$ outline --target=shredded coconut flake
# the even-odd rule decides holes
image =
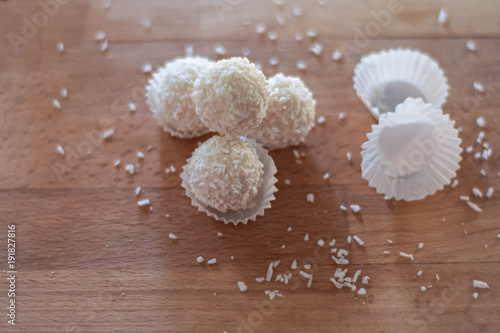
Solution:
[[[364,242],[356,235],[354,235],[353,238],[360,246],[363,246],[364,244]]]
[[[484,197],[483,196],[483,195],[482,191],[475,187],[471,189],[473,190],[472,191],[474,195],[480,198]]]
[[[352,159],[352,153],[351,152],[347,152],[346,155],[348,161],[351,161]]]
[[[279,63],[279,59],[275,56],[271,57],[269,60],[269,64],[272,66],[277,66]]]
[[[60,94],[62,98],[67,98],[68,96],[68,92],[66,88],[61,88],[60,90]]]
[[[302,15],[303,11],[303,7],[299,5],[294,5],[293,8],[293,15],[296,17],[300,17]]]
[[[336,49],[332,54],[332,59],[337,62],[341,61],[343,56],[343,55],[340,49]]]
[[[271,41],[276,41],[278,39],[278,35],[276,31],[269,31],[268,34],[268,39]]]
[[[149,18],[143,18],[141,21],[141,25],[147,30],[149,30],[151,27],[151,22]]]
[[[257,23],[255,27],[255,32],[259,35],[261,35],[265,33],[266,29],[266,25],[263,23]]]
[[[412,254],[408,254],[403,252],[400,252],[399,255],[403,257],[411,259],[413,261],[414,259]]]
[[[97,30],[94,36],[94,37],[96,41],[103,41],[106,37],[106,35],[104,31],[100,30],[98,32]]]
[[[309,28],[308,30],[307,28],[306,34],[308,37],[313,38],[317,37],[318,36],[318,32],[314,29],[313,28]]]
[[[268,269],[266,276],[266,281],[270,281],[273,275],[273,263],[270,263]]]
[[[475,211],[477,212],[481,212],[482,210],[481,208],[474,203],[473,203],[469,201],[467,201],[467,203],[469,206],[470,207]]]
[[[279,24],[283,26],[286,24],[286,19],[285,15],[284,15],[281,13],[277,13],[276,15],[276,19]]]
[[[314,203],[314,194],[312,193],[310,193],[306,195],[306,198],[307,202]]]
[[[52,105],[53,103],[53,105],[56,109],[61,110],[62,108],[60,102],[56,99],[54,99]]]
[[[307,65],[305,61],[301,60],[297,61],[296,65],[297,69],[301,70],[305,70],[307,67]]]
[[[472,294],[474,299],[477,299],[478,298],[478,294],[479,293],[475,292]]]
[[[421,242],[418,244],[418,248],[421,249],[422,249],[424,244],[425,243]]]
[[[141,71],[144,73],[150,73],[153,69],[153,65],[151,63],[148,62],[144,63],[141,67]]]
[[[352,279],[352,282],[355,283],[356,283],[358,278],[360,275],[362,271],[361,270],[357,270]]]
[[[137,202],[138,206],[146,206],[150,204],[150,200],[148,199],[143,199],[145,200],[141,200]],[[171,238],[170,235],[169,237]]]
[[[363,288],[361,288],[356,292],[360,295],[365,295],[367,293],[365,289]]]
[[[257,277],[256,279],[257,283],[258,281],[259,283],[264,281],[265,279],[265,277]]]
[[[238,286],[240,291],[243,292],[247,291],[248,290],[248,286],[244,283],[246,282],[240,281],[238,281]]]
[[[315,42],[309,47],[309,51],[311,51],[314,55],[319,56],[320,56],[323,50],[323,44],[319,42]]]
[[[291,269],[297,269],[297,261],[295,260],[294,259],[291,265]]]
[[[103,139],[105,140],[112,136],[114,133],[114,129],[109,129],[104,131],[103,130],[102,136],[103,134]]]
[[[485,120],[484,116],[481,116],[476,119],[476,123],[477,123],[479,127],[484,128],[486,124],[486,120]]]
[[[474,40],[468,40],[466,44],[466,46],[469,51],[473,51],[473,52],[477,51],[478,47],[477,46],[477,42]]]
[[[99,43],[99,51],[102,52],[106,52],[108,49],[109,43],[107,39],[105,39]]]
[[[192,57],[194,53],[194,45],[190,43],[189,43],[185,45],[184,49],[186,57]]]
[[[207,261],[209,262],[206,263],[211,264],[216,264],[217,263],[217,259],[215,258],[213,258]]]
[[[61,145],[57,145],[56,148],[56,149],[59,154],[64,156],[65,154],[65,152],[62,146]]]
[[[129,164],[125,165],[125,170],[131,175],[135,174],[134,173],[134,165],[132,164]]]
[[[480,82],[478,81],[474,81],[473,84],[474,89],[478,92],[482,94],[486,92],[484,85]]]
[[[449,13],[447,8],[443,7],[442,7],[439,13],[438,18],[438,23],[441,25],[443,25],[447,23],[449,18]]]
[[[326,121],[326,117],[322,115],[323,116],[319,116],[317,120],[317,123],[320,124],[320,125],[325,123]]]
[[[308,241],[309,239],[309,234],[305,234],[304,239],[304,241]]]
[[[355,213],[358,213],[361,209],[362,208],[358,205],[355,204],[351,205],[350,206],[351,210]]]
[[[105,10],[109,9],[111,5],[111,1],[109,0],[107,1],[103,1],[102,4],[102,8]]]
[[[227,51],[225,47],[223,45],[219,44],[215,44],[214,49],[215,54],[218,55],[223,56],[225,55]]]
[[[295,35],[295,40],[298,42],[302,41],[304,39],[305,35],[301,32],[296,32]]]
[[[196,259],[198,263],[202,263],[204,260],[205,259],[201,256],[198,256]]]
[[[137,110],[137,108],[136,104],[131,101],[130,100],[127,104],[127,105],[129,109],[129,111],[132,111],[133,112]]]
[[[138,196],[141,192],[142,188],[140,187],[136,187],[135,191],[135,195]]]
[[[317,245],[323,247],[325,243],[324,242],[322,239],[319,239],[317,243]]]
[[[476,288],[480,288],[482,289],[489,288],[489,287],[487,283],[479,280],[473,280],[473,287]]]

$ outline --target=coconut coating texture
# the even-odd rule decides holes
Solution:
[[[257,127],[265,116],[269,98],[266,79],[262,72],[245,58],[230,58],[232,59],[221,60],[208,70],[202,72],[195,83],[195,91],[193,95],[196,105],[196,112],[201,119],[208,127],[212,131],[225,135],[233,137],[246,135],[250,129]]]
[[[312,94],[300,78],[296,77],[285,76],[280,73],[268,79],[268,87],[270,94],[269,104],[266,116],[258,127],[250,131],[248,137],[253,138],[260,143],[270,149],[278,149],[298,144],[305,141],[305,138],[314,125],[315,111],[316,102]]]
[[[211,66],[215,63],[207,58],[199,57],[181,57],[166,63],[154,73],[148,83],[146,90],[147,101],[154,115],[158,120],[160,125],[171,132],[180,132],[186,137],[193,137],[198,136],[208,131],[207,127],[198,117],[195,110],[195,104],[192,98],[194,87],[194,83],[201,71]]]
[[[193,155],[189,160],[186,170],[189,175],[188,182],[192,191],[196,198],[205,204],[221,212],[232,210],[246,209],[250,201],[255,197],[262,182],[263,172],[263,165],[258,158],[256,150],[247,142],[239,138],[234,138],[214,136],[194,151]]]

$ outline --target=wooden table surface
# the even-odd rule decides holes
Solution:
[[[500,2],[495,0],[349,1],[286,1],[281,7],[270,1],[225,0],[165,1],[112,0],[109,9],[103,9],[104,1],[62,0],[28,1],[0,0],[0,175],[0,268],[7,270],[7,225],[16,225],[16,327],[7,323],[8,290],[7,271],[0,284],[0,332],[466,332],[498,332],[500,323],[500,222],[500,166],[498,118],[500,99]],[[325,124],[316,126],[298,151],[305,154],[297,165],[292,148],[271,152],[278,169],[278,191],[272,208],[254,222],[236,227],[212,220],[192,207],[181,186],[179,171],[168,175],[164,170],[172,165],[180,170],[199,141],[170,138],[152,117],[143,95],[148,76],[140,71],[143,63],[150,62],[155,66],[184,53],[186,43],[192,44],[196,53],[217,59],[213,46],[220,42],[227,50],[226,57],[239,56],[244,48],[251,50],[249,60],[262,63],[266,76],[278,72],[301,76],[317,98],[317,114],[327,117]],[[364,53],[399,46],[417,48],[431,54],[444,67],[451,89],[444,109],[461,129],[462,148],[473,146],[473,153],[464,152],[456,188],[447,187],[430,198],[414,202],[386,201],[360,177],[360,147],[375,122],[352,89],[353,68]],[[363,296],[346,289],[338,290],[329,280],[337,267],[329,257],[330,246],[317,246],[319,238],[328,242],[335,237],[338,247],[349,251],[348,277],[359,270],[370,279]],[[288,273],[294,258],[300,266],[311,264],[312,286],[295,270],[290,284],[254,280],[266,275],[270,261],[281,260],[274,273]],[[315,28],[324,47],[321,57],[309,52],[310,39],[297,43],[293,34]],[[475,141],[481,129],[475,122],[484,115],[486,140],[494,150],[490,160],[474,159],[474,154],[483,150]],[[276,42],[260,37],[253,30],[260,21],[280,35]],[[110,43],[107,52],[100,52],[94,34],[103,29]],[[135,187],[143,187],[139,199],[150,199],[153,211],[137,206]],[[491,198],[477,198],[471,193],[474,186],[485,192],[491,186],[496,190]],[[442,6],[449,9],[449,22],[441,27],[436,20]],[[458,197],[466,194],[483,209],[477,213]],[[346,50],[343,62],[332,61],[331,52],[341,46]],[[340,211],[341,204],[360,204],[361,213]],[[486,94],[477,94],[472,85],[476,79],[487,87]],[[358,235],[366,245],[347,244],[347,235]],[[218,259],[216,265],[197,264],[199,256]],[[292,16],[292,4],[301,4],[304,14],[299,18]],[[279,290],[284,296],[270,301],[265,290]],[[489,283],[489,289],[472,288],[474,278]],[[128,162],[136,165],[136,175],[127,175],[123,166]],[[469,38],[477,40],[477,53],[465,49]],[[295,66],[298,60],[307,61],[308,68],[300,73]],[[104,141],[101,132],[112,127],[115,135]],[[239,292],[237,281],[248,284],[248,292]],[[413,253],[414,261],[398,256],[399,252]],[[271,56],[279,57],[279,66],[268,65]],[[128,101],[137,104],[136,112],[128,111]],[[55,151],[58,143],[65,149],[65,157]],[[278,24],[276,15],[287,18],[284,26]],[[64,42],[65,52],[57,52],[58,41]],[[308,192],[316,196],[313,204],[306,201]],[[58,91],[65,87],[69,96],[63,99]],[[54,99],[60,100],[61,111],[52,105]],[[135,154],[142,150],[146,157],[141,161]],[[170,232],[178,236],[178,241],[167,238]],[[345,120],[338,120],[339,112],[346,112]],[[352,152],[352,162],[347,161],[346,152]],[[419,287],[433,285],[423,293]],[[152,28],[143,27],[147,18]]]

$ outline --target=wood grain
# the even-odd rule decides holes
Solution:
[[[500,164],[498,118],[500,79],[500,3],[496,1],[401,1],[402,10],[362,46],[356,43],[356,31],[376,21],[372,12],[388,11],[390,1],[330,1],[323,7],[316,1],[286,2],[281,8],[271,1],[233,1],[221,19],[211,1],[113,1],[109,10],[103,10],[101,1],[69,1],[16,53],[6,36],[10,32],[22,35],[23,17],[30,19],[42,10],[38,1],[10,1],[0,2],[0,203],[0,248],[6,250],[7,225],[16,224],[18,276],[17,287],[17,326],[11,327],[2,313],[0,332],[482,332],[496,332],[500,323],[499,242]],[[192,43],[196,53],[214,58],[214,43],[223,43],[229,56],[239,56],[244,48],[251,49],[249,60],[262,63],[265,75],[281,72],[302,77],[317,98],[317,114],[326,116],[326,123],[315,127],[299,150],[307,155],[297,165],[291,148],[270,153],[278,168],[279,188],[272,208],[254,223],[234,228],[212,220],[194,209],[180,186],[179,173],[167,174],[163,171],[172,164],[179,171],[200,140],[176,140],[162,131],[151,116],[143,96],[147,77],[139,69],[145,61],[156,65],[184,53],[185,43]],[[396,46],[416,47],[434,56],[445,70],[452,90],[444,108],[461,128],[462,148],[473,145],[473,153],[464,153],[456,189],[447,188],[420,202],[387,202],[361,179],[360,147],[375,122],[352,90],[353,68],[364,53]],[[349,250],[348,276],[360,269],[371,278],[364,296],[336,288],[329,280],[335,270],[326,248],[315,245],[320,238],[328,242],[335,237],[338,247]],[[305,279],[295,272],[291,284],[256,282],[255,277],[265,276],[270,261],[279,260],[278,273],[288,273],[294,258],[301,265],[309,263],[314,277],[312,287],[307,289]],[[475,124],[478,115],[486,117],[486,140],[493,148],[493,155],[487,162],[473,158],[482,149],[475,141],[481,129]],[[294,33],[315,27],[325,48],[318,58],[309,52],[310,39],[297,44]],[[497,190],[492,198],[472,198],[484,211],[476,214],[458,196],[471,194],[474,186],[485,192],[490,185]],[[261,21],[280,35],[276,43],[255,35],[254,25]],[[339,46],[348,44],[358,47],[337,64],[329,56]],[[104,30],[110,42],[108,52],[100,53],[93,36],[97,30]],[[134,188],[142,185],[141,198],[150,198],[153,211],[137,207]],[[450,10],[450,22],[439,27],[436,16],[443,5]],[[479,96],[471,84],[475,79],[488,84],[488,93]],[[0,282],[0,307],[6,311],[8,284]],[[339,205],[356,203],[362,207],[361,214],[340,211]],[[195,262],[198,255],[219,260],[213,267]],[[479,51],[470,53],[464,45],[469,38],[477,39]],[[478,290],[471,287],[474,278],[488,282],[490,289]],[[360,235],[366,246],[346,243],[347,235]],[[270,301],[263,291],[280,290],[285,297]],[[302,5],[304,13],[299,19],[291,16],[293,3]],[[136,164],[136,175],[128,176],[122,167],[126,163]],[[110,127],[116,133],[104,142],[99,134]],[[305,60],[309,67],[301,73],[295,68],[297,60]],[[250,288],[245,294],[238,291],[237,281],[245,281]],[[284,13],[288,22],[280,27],[275,14]],[[145,18],[150,18],[153,27],[147,31],[140,23]],[[61,87],[67,88],[70,96],[65,100],[58,95]],[[414,254],[414,261],[398,256],[400,251]],[[269,57],[278,56],[279,66],[269,66]],[[56,42],[64,41],[65,52],[57,53]],[[61,100],[62,111],[51,106],[54,98]],[[67,151],[64,157],[55,152],[57,143]],[[137,103],[137,112],[128,111],[127,102]],[[315,203],[306,202],[307,193],[315,193]],[[147,155],[142,162],[135,154],[139,149]],[[180,237],[176,242],[168,238],[169,232]],[[347,151],[353,154],[352,163],[346,160]],[[113,164],[117,158],[123,163],[117,169]],[[337,119],[340,112],[346,112],[345,120]],[[7,267],[4,255],[0,267]],[[420,286],[431,286],[423,293]],[[327,171],[332,178],[322,179]]]

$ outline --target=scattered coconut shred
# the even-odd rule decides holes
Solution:
[[[489,288],[488,284],[485,282],[477,280],[473,280],[473,287],[476,288],[480,288],[482,289]]]
[[[240,291],[243,292],[247,291],[248,290],[248,286],[244,283],[246,282],[240,281],[238,281],[238,286]]]

